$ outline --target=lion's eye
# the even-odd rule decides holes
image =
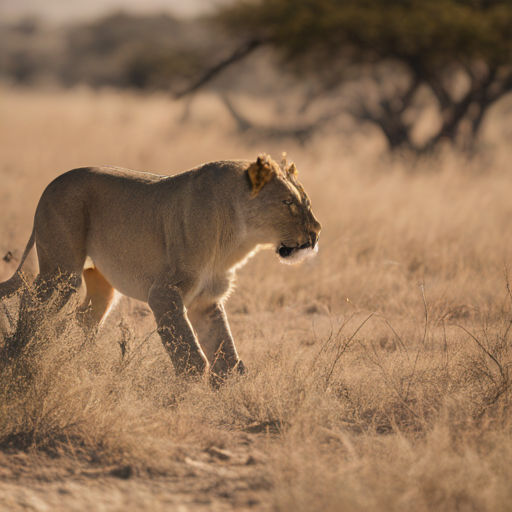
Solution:
[[[293,203],[293,200],[289,198],[283,201],[285,203],[283,204],[290,205]]]

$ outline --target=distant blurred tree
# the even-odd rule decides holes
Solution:
[[[168,89],[178,86],[199,72],[212,51],[207,39],[207,27],[202,26],[200,22],[179,20],[165,14],[150,16],[135,16],[119,13],[101,19],[92,23],[76,27],[68,32],[67,59],[62,73],[66,84],[85,82],[95,86],[107,85],[145,89]]]
[[[348,79],[361,76],[372,77],[379,90],[378,100],[373,102],[361,94],[348,108],[355,117],[378,124],[392,148],[405,147],[419,151],[433,146],[443,138],[455,142],[465,122],[467,130],[466,144],[473,145],[485,113],[492,104],[512,89],[512,0],[241,0],[219,10],[215,18],[231,33],[243,40],[244,47],[269,45],[277,49],[283,62],[300,77],[314,77],[318,87],[308,100],[333,92]],[[430,89],[437,103],[441,117],[439,129],[421,148],[411,138],[417,116],[409,114],[417,109],[418,93],[421,87]],[[400,73],[383,76],[376,65],[393,62]]]

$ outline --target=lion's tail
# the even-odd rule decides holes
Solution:
[[[8,280],[4,282],[0,283],[0,299],[8,297],[14,294],[24,283],[24,281],[22,276],[21,269],[29,253],[33,247],[35,242],[35,230],[33,229],[31,236],[29,240],[25,249],[18,267],[15,272],[13,276]]]

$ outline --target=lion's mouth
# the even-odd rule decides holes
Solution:
[[[289,247],[282,245],[276,250],[281,258],[286,258],[290,256],[293,252],[296,249],[293,247]]]
[[[287,246],[281,243],[276,250],[282,262],[292,264],[297,263],[301,261],[307,256],[313,253],[317,252],[318,243],[313,248],[311,243],[308,242],[301,245],[292,246]]]
[[[282,244],[278,247],[277,251],[280,257],[284,259],[290,257],[293,253],[301,250],[306,249],[311,247],[311,243],[307,242],[307,243],[301,245],[297,245],[292,247],[286,246]]]

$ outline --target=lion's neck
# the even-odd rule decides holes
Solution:
[[[252,250],[246,251],[241,251],[235,254],[233,259],[234,263],[231,267],[236,270],[240,268],[246,264],[250,258],[251,258],[258,252],[266,246],[262,244],[257,245],[252,247]]]
[[[261,249],[266,248],[272,248],[271,238],[264,226],[261,226],[259,222],[251,222],[251,215],[246,212],[240,212],[233,224],[237,227],[223,240],[229,240],[228,244],[223,247],[222,256],[222,265],[225,270],[234,270],[240,268],[255,254]]]

